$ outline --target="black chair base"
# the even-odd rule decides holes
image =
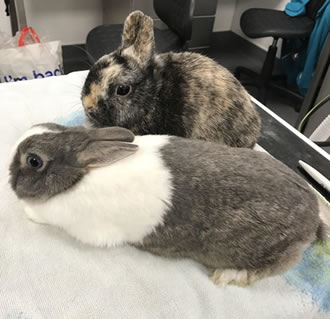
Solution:
[[[291,90],[285,86],[286,82],[286,78],[285,75],[272,75],[276,55],[277,47],[277,43],[278,39],[274,37],[274,40],[272,44],[269,48],[260,74],[257,73],[245,67],[240,66],[236,68],[234,74],[236,78],[240,80],[241,75],[245,75],[252,80],[248,82],[241,82],[245,86],[252,86],[257,87],[258,91],[258,99],[264,104],[266,104],[267,94],[267,90],[270,88],[274,89],[289,97],[293,98],[296,102],[295,109],[298,112],[303,101],[303,97],[299,94]]]
[[[264,104],[268,103],[267,102],[267,91],[271,89],[275,90],[289,98],[292,98],[295,102],[294,108],[297,113],[300,109],[303,102],[304,97],[298,93],[290,89],[285,86],[286,79],[286,75],[275,75],[271,77],[271,81],[267,84],[263,83],[259,74],[247,68],[243,67],[237,67],[235,71],[235,75],[239,80],[241,75],[245,75],[250,78],[248,81],[241,81],[242,85],[246,87],[252,86],[257,88],[258,92],[257,99]]]

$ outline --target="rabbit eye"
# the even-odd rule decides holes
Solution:
[[[128,94],[131,90],[131,86],[127,85],[119,85],[116,90],[116,94],[122,96],[124,96]]]
[[[34,154],[32,154],[28,156],[26,160],[28,166],[33,169],[38,169],[42,167],[43,163],[43,162],[40,157]]]

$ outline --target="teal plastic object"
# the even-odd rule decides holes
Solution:
[[[296,16],[302,15],[306,13],[306,7],[305,9],[306,4],[311,0],[290,0],[292,1],[288,3],[285,8],[285,13],[288,15],[293,17]]]

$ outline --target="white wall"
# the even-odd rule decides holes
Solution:
[[[262,0],[236,0],[236,7],[232,21],[231,30],[237,34],[245,38],[265,50],[268,50],[268,46],[272,43],[272,38],[251,39],[245,36],[242,32],[240,26],[240,17],[244,11],[250,8],[267,8],[271,9],[284,10],[286,3],[290,1],[286,0],[266,0],[268,1]]]
[[[218,1],[215,20],[213,30],[215,32],[223,31],[227,31],[231,30],[233,17],[235,12],[237,0],[218,0]]]
[[[4,32],[10,34],[11,34],[11,31],[10,18],[5,15],[5,6],[4,1],[0,1],[0,32]]]
[[[94,27],[103,23],[102,0],[24,0],[28,25],[33,26],[39,35],[49,40],[62,40],[63,44],[70,44],[85,43],[87,33]],[[248,8],[269,8],[283,10],[288,0],[218,0],[216,15],[213,31],[227,31],[231,30],[266,50],[271,42],[271,38],[259,39],[249,39],[241,31],[239,22],[241,14]],[[4,1],[0,0],[0,30],[11,34],[10,19],[3,13],[5,9]],[[139,3],[146,0],[135,0]]]
[[[41,37],[46,37],[47,40],[62,40],[62,44],[72,44],[85,43],[86,37],[89,31],[96,26],[102,24],[102,0],[24,0],[27,20],[28,25],[33,27],[39,35]]]
[[[28,0],[24,1],[27,20],[27,24],[33,27],[41,38],[48,40],[61,40],[65,44],[72,44],[85,43],[87,33],[95,26],[102,24],[102,0]],[[5,8],[4,1],[0,0],[0,31],[11,34],[10,18],[4,15]]]

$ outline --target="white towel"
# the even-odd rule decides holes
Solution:
[[[189,260],[168,260],[128,247],[112,249],[100,249],[81,244],[61,231],[48,226],[38,225],[28,220],[15,196],[8,185],[8,160],[11,148],[19,136],[33,124],[50,121],[76,123],[82,120],[82,110],[80,100],[81,87],[86,76],[86,72],[77,72],[70,75],[8,84],[0,84],[1,121],[0,128],[1,148],[0,181],[0,318],[10,319],[61,318],[78,319],[89,318],[138,318],[153,319],[160,318],[245,319],[254,318],[295,319],[330,318],[330,246],[310,248],[305,254],[303,261],[296,267],[284,275],[265,279],[248,288],[229,286],[225,288],[218,288],[209,280],[203,267]]]

